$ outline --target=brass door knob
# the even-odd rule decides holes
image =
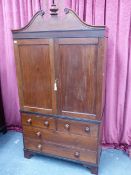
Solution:
[[[40,151],[42,149],[42,145],[40,144],[38,144],[37,147]]]
[[[27,121],[28,124],[31,124],[32,123],[32,119],[30,117]]]
[[[41,136],[41,132],[37,132],[36,135],[36,136],[40,137]]]
[[[70,125],[68,124],[66,124],[64,125],[65,129],[69,130],[70,129]]]
[[[44,124],[47,128],[49,126],[49,122],[47,121],[45,121]]]
[[[75,157],[78,158],[80,157],[80,152],[77,152],[77,150],[74,154]]]
[[[85,127],[85,132],[90,132],[90,128],[89,127]]]

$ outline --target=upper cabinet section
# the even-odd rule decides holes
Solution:
[[[89,37],[87,36],[94,37],[102,37],[106,36],[105,27],[106,26],[93,26],[89,25],[84,22],[77,16],[75,12],[70,9],[66,8],[64,9],[64,13],[62,17],[61,17],[57,14],[57,10],[58,10],[55,5],[52,5],[52,8],[49,10],[51,11],[50,15],[47,21],[47,17],[43,10],[37,12],[33,17],[29,23],[24,27],[20,29],[16,30],[12,30],[14,39],[19,38],[43,38],[58,37],[56,38],[62,37],[66,37],[67,34],[66,34],[68,31],[68,37],[72,36],[73,37],[79,37],[80,34],[80,37]],[[74,34],[74,31],[78,31],[76,32]],[[33,35],[31,34],[28,33],[33,33]],[[61,31],[61,33],[58,32]],[[39,33],[39,34],[36,33],[40,32]],[[35,32],[35,36],[34,34]]]

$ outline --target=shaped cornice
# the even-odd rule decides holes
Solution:
[[[63,31],[70,30],[68,31],[75,30],[105,30],[105,26],[95,26],[87,24],[81,20],[78,16],[73,10],[66,8],[64,10],[65,14],[61,17],[58,15],[50,15],[50,18],[49,16],[47,21],[45,13],[43,10],[38,11],[33,17],[29,23],[24,27],[16,30],[12,30],[13,33],[22,32],[32,32],[49,31]]]

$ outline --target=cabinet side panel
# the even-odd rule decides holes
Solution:
[[[105,60],[106,54],[106,38],[99,38],[98,51],[98,56],[97,71],[97,86],[96,101],[96,118],[99,120],[101,120],[102,117],[104,112],[105,94],[105,82],[106,66],[106,58]]]

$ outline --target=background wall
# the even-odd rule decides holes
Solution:
[[[106,90],[106,96],[105,115],[104,126],[103,143],[114,143],[119,144],[131,145],[131,77],[131,11],[131,0],[56,0],[56,4],[57,4],[60,10],[60,15],[62,15],[64,7],[69,7],[75,11],[79,16],[89,24],[98,25],[103,25],[105,24],[108,28],[108,37],[107,60]],[[39,9],[44,9],[45,12],[49,11],[49,8],[51,4],[51,1],[45,0],[1,0],[0,3],[0,68],[0,78],[2,86],[2,92],[7,125],[9,129],[14,128],[19,128],[21,127],[19,111],[18,93],[16,80],[15,65],[13,49],[13,44],[12,40],[11,29],[16,29],[24,26]]]

